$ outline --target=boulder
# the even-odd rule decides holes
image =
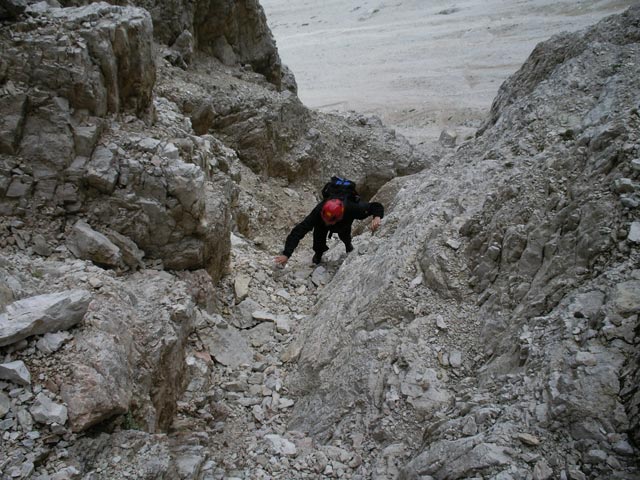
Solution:
[[[76,257],[81,259],[90,260],[98,265],[109,267],[119,267],[122,263],[122,255],[119,248],[114,244],[104,235],[92,229],[86,222],[80,220],[76,222],[67,238],[67,247]]]
[[[121,7],[101,2],[81,7],[32,9],[31,15],[37,17],[40,25],[37,35],[33,35],[30,30],[16,30],[19,34],[3,49],[7,72],[10,78],[67,99],[74,109],[86,109],[93,115],[102,116],[108,112],[118,113],[129,109],[139,115],[146,114],[151,105],[152,90],[155,82],[155,66],[152,53],[152,25],[150,16],[146,11],[132,7]],[[59,69],[57,63],[59,56],[64,56],[68,65],[66,69]],[[29,60],[36,52],[40,60],[36,63]],[[64,37],[55,34],[62,30],[68,32]]]
[[[92,298],[91,294],[83,290],[71,290],[57,293],[41,295],[20,300],[8,305],[6,313],[0,314],[0,346],[8,345],[33,335],[39,335],[68,329],[80,322],[84,317]]]
[[[237,329],[230,327],[225,328],[214,328],[212,332],[204,342],[213,358],[221,364],[228,367],[235,368],[245,364],[250,365],[253,361],[254,352],[248,344],[246,340]]]

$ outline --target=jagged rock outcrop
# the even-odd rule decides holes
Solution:
[[[158,91],[181,107],[184,114],[190,117],[196,134],[212,133],[237,152],[239,159],[257,175],[285,178],[291,183],[312,182],[319,188],[335,173],[357,181],[362,194],[367,197],[392,178],[417,171],[425,166],[427,160],[417,153],[404,137],[383,126],[378,118],[353,114],[344,117],[320,114],[309,111],[291,91],[278,92],[266,86],[257,93],[254,84],[259,81],[252,72],[243,71],[239,78],[205,74],[213,69],[204,63],[195,71],[184,72],[173,69],[160,76],[172,81],[159,81]],[[185,88],[174,88],[177,81]]]
[[[150,257],[161,259],[166,267],[174,269],[208,268],[214,278],[219,278],[229,256],[228,236],[231,226],[230,206],[234,193],[227,175],[219,172],[217,152],[210,147],[217,141],[194,137],[188,124],[176,129],[172,139],[150,137],[147,121],[153,111],[157,124],[180,122],[165,104],[154,106],[151,97],[156,75],[150,16],[142,9],[95,3],[84,7],[62,9],[39,6],[31,8],[28,18],[3,27],[1,64],[4,86],[0,101],[8,108],[0,132],[2,184],[0,209],[6,214],[24,214],[27,208],[38,207],[45,216],[49,208],[69,214],[82,214],[89,222],[89,227],[101,235],[113,230],[112,236],[123,235],[117,242],[132,254],[123,259],[97,259],[98,263],[119,266],[123,261],[131,268],[138,268],[140,248]],[[118,134],[119,126],[110,122],[106,114],[128,112],[140,117],[129,117],[128,133]],[[73,62],[67,77],[56,74],[61,55]],[[50,42],[52,31],[69,30],[69,35]],[[213,208],[217,212],[212,221],[206,218]],[[206,184],[216,176],[215,188]],[[73,45],[73,56],[68,57],[69,45]],[[134,132],[141,136],[132,142]]]
[[[268,27],[264,11],[257,0],[205,0],[194,2],[179,0],[136,0],[130,4],[147,10],[153,19],[154,37],[160,42],[178,51],[184,67],[191,63],[190,54],[184,55],[183,46],[187,36],[192,37],[193,49],[212,55],[225,65],[247,65],[277,87],[289,89],[295,92],[296,88],[289,71],[282,66],[271,31]],[[60,3],[65,6],[76,6],[89,4],[91,0],[66,0]]]
[[[638,248],[627,236],[637,213],[629,197],[637,194],[637,178],[632,162],[640,155],[637,112],[639,49],[637,33],[640,9],[636,7],[585,32],[560,38],[581,47],[562,60],[551,52],[557,47],[553,40],[539,47],[518,75],[504,85],[501,95],[510,101],[496,101],[497,120],[478,139],[465,143],[435,167],[417,175],[393,181],[379,194],[391,199],[381,234],[363,238],[356,248],[361,255],[350,257],[322,294],[316,312],[303,326],[298,370],[291,382],[302,397],[295,405],[291,428],[311,432],[323,439],[344,437],[345,432],[364,422],[379,441],[411,442],[405,433],[421,421],[425,428],[423,451],[405,466],[399,478],[462,478],[474,475],[523,475],[531,470],[524,449],[512,447],[518,433],[530,432],[544,439],[538,451],[550,457],[536,468],[538,472],[591,478],[635,472],[637,466],[623,447],[637,429],[637,392],[629,383],[638,367],[635,361],[637,315],[620,306],[620,290],[627,299],[638,276]],[[432,400],[413,411],[401,406],[441,390],[452,394],[441,403]],[[464,335],[466,356],[452,360],[459,339],[452,330]],[[449,332],[437,327],[437,314],[445,317]],[[552,70],[537,58],[558,58]],[[558,456],[584,452],[565,464]],[[482,183],[488,195],[471,193]],[[460,282],[468,270],[472,275],[468,285]],[[397,433],[398,423],[404,424],[404,439]],[[428,375],[430,368],[438,373],[434,382]]]

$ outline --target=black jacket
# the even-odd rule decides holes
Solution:
[[[323,221],[321,217],[321,212],[324,200],[317,205],[305,219],[294,227],[286,239],[283,255],[290,257],[297,246],[307,233],[316,228],[322,229],[327,232],[338,233],[341,239],[347,234],[349,238],[353,221],[357,219],[361,220],[371,216],[383,218],[384,214],[384,207],[379,203],[356,202],[345,201],[345,211],[342,220],[333,225],[327,226]]]

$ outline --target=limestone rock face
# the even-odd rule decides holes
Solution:
[[[61,396],[67,406],[70,425],[74,431],[82,431],[97,423],[131,410],[133,415],[145,430],[166,429],[174,413],[176,398],[182,390],[183,357],[186,340],[192,330],[195,314],[193,302],[186,293],[182,284],[176,282],[170,275],[159,272],[143,271],[134,274],[124,289],[103,286],[102,291],[109,291],[120,299],[116,302],[99,296],[86,320],[87,327],[75,336],[73,351],[62,356],[60,361],[70,367],[70,375],[60,387]]]
[[[637,106],[628,100],[638,96],[638,6],[623,15],[606,20],[591,30],[554,39],[538,47],[519,74],[504,84],[494,120],[480,135],[423,172],[389,182],[377,195],[391,205],[379,233],[361,235],[355,256],[350,255],[320,295],[315,314],[303,321],[297,370],[288,380],[298,396],[289,428],[310,432],[324,441],[363,421],[382,442],[397,438],[389,426],[401,412],[425,424],[424,444],[400,472],[400,478],[458,478],[503,472],[514,463],[509,438],[534,424],[542,431],[566,430],[571,445],[607,443],[601,431],[615,432],[618,440],[637,430],[637,338],[627,328],[637,328],[636,300],[638,248],[627,236],[638,214],[621,198],[630,183],[614,182],[619,178],[636,178],[632,165],[638,154]],[[469,359],[460,355],[460,342],[475,359],[474,373],[466,376]],[[572,55],[555,55],[566,43],[579,46]],[[437,314],[446,318],[447,331],[437,329]],[[521,72],[547,72],[535,80]],[[405,401],[417,407],[410,413],[400,407]],[[633,469],[624,455],[618,453],[615,459]],[[530,404],[533,424],[522,413]],[[543,68],[545,60],[556,58],[553,68]],[[461,327],[458,344],[449,335]],[[610,68],[621,60],[624,68]],[[442,395],[455,391],[455,399]],[[612,35],[599,34],[612,28]],[[423,398],[430,401],[418,408]]]
[[[92,115],[101,116],[109,112],[133,111],[137,114],[144,114],[151,106],[151,95],[155,80],[155,64],[151,53],[152,27],[150,16],[143,10],[130,7],[118,7],[103,3],[96,3],[83,7],[67,9],[54,8],[32,11],[30,19],[25,20],[18,36],[2,38],[3,49],[2,58],[6,74],[18,86],[37,87],[56,96],[65,98],[73,109],[87,109]],[[65,69],[58,68],[58,63],[62,57],[67,64]],[[68,31],[68,36],[55,35],[60,30]],[[34,30],[36,21],[39,29]],[[32,105],[40,103],[37,99]]]
[[[267,80],[278,87],[292,85],[295,92],[295,83],[283,78],[284,74],[273,36],[268,26],[263,9],[257,0],[203,0],[196,2],[180,0],[136,0],[131,4],[149,11],[153,21],[154,36],[159,41],[167,45],[174,45],[178,39],[187,35],[192,35],[195,49],[212,55],[226,65],[249,64],[254,71],[265,76]],[[91,0],[66,0],[61,2],[64,6],[87,4]],[[185,56],[181,55],[186,64],[190,63]]]
[[[183,107],[183,113],[189,117],[197,134],[214,134],[236,152],[239,160],[256,174],[287,179],[291,183],[312,182],[320,188],[333,175],[337,174],[357,181],[360,193],[367,199],[385,183],[396,176],[416,172],[427,164],[428,160],[416,152],[406,139],[392,130],[384,127],[378,118],[352,114],[344,116],[329,116],[309,111],[291,91],[278,92],[266,87],[256,97],[248,87],[248,81],[253,78],[250,72],[222,87],[214,86],[214,79],[198,72],[171,72],[160,76],[158,91]],[[174,81],[184,83],[184,88],[175,89]],[[170,75],[172,83],[161,80]],[[193,83],[199,88],[187,87]]]
[[[0,31],[2,73],[10,79],[0,98],[4,114],[0,122],[0,152],[7,155],[0,157],[0,211],[5,214],[22,214],[27,206],[44,209],[58,208],[69,214],[80,214],[99,232],[113,231],[120,247],[111,246],[112,258],[95,258],[96,263],[113,266],[123,263],[134,269],[140,267],[141,249],[150,258],[160,259],[166,267],[174,269],[206,268],[218,279],[228,259],[231,210],[234,191],[228,174],[221,173],[218,151],[209,149],[218,140],[192,137],[190,125],[175,131],[175,142],[140,138],[138,145],[129,145],[128,135],[113,134],[119,127],[105,118],[110,114],[129,114],[130,130],[144,132],[154,118],[161,124],[181,121],[173,116],[167,118],[167,105],[154,106],[152,96],[156,75],[156,65],[152,50],[152,28],[150,14],[139,8],[93,3],[86,6],[65,8],[33,7],[29,17],[11,25],[15,33],[6,28]],[[80,252],[76,228],[70,240],[76,255]],[[64,69],[57,68],[61,57],[69,65]],[[117,247],[126,251],[124,260],[116,252]],[[215,178],[213,188],[206,182]]]

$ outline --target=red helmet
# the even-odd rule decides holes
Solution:
[[[344,206],[343,202],[339,199],[332,199],[325,202],[322,208],[321,213],[322,220],[327,224],[333,224],[339,221],[343,218],[344,210]]]

